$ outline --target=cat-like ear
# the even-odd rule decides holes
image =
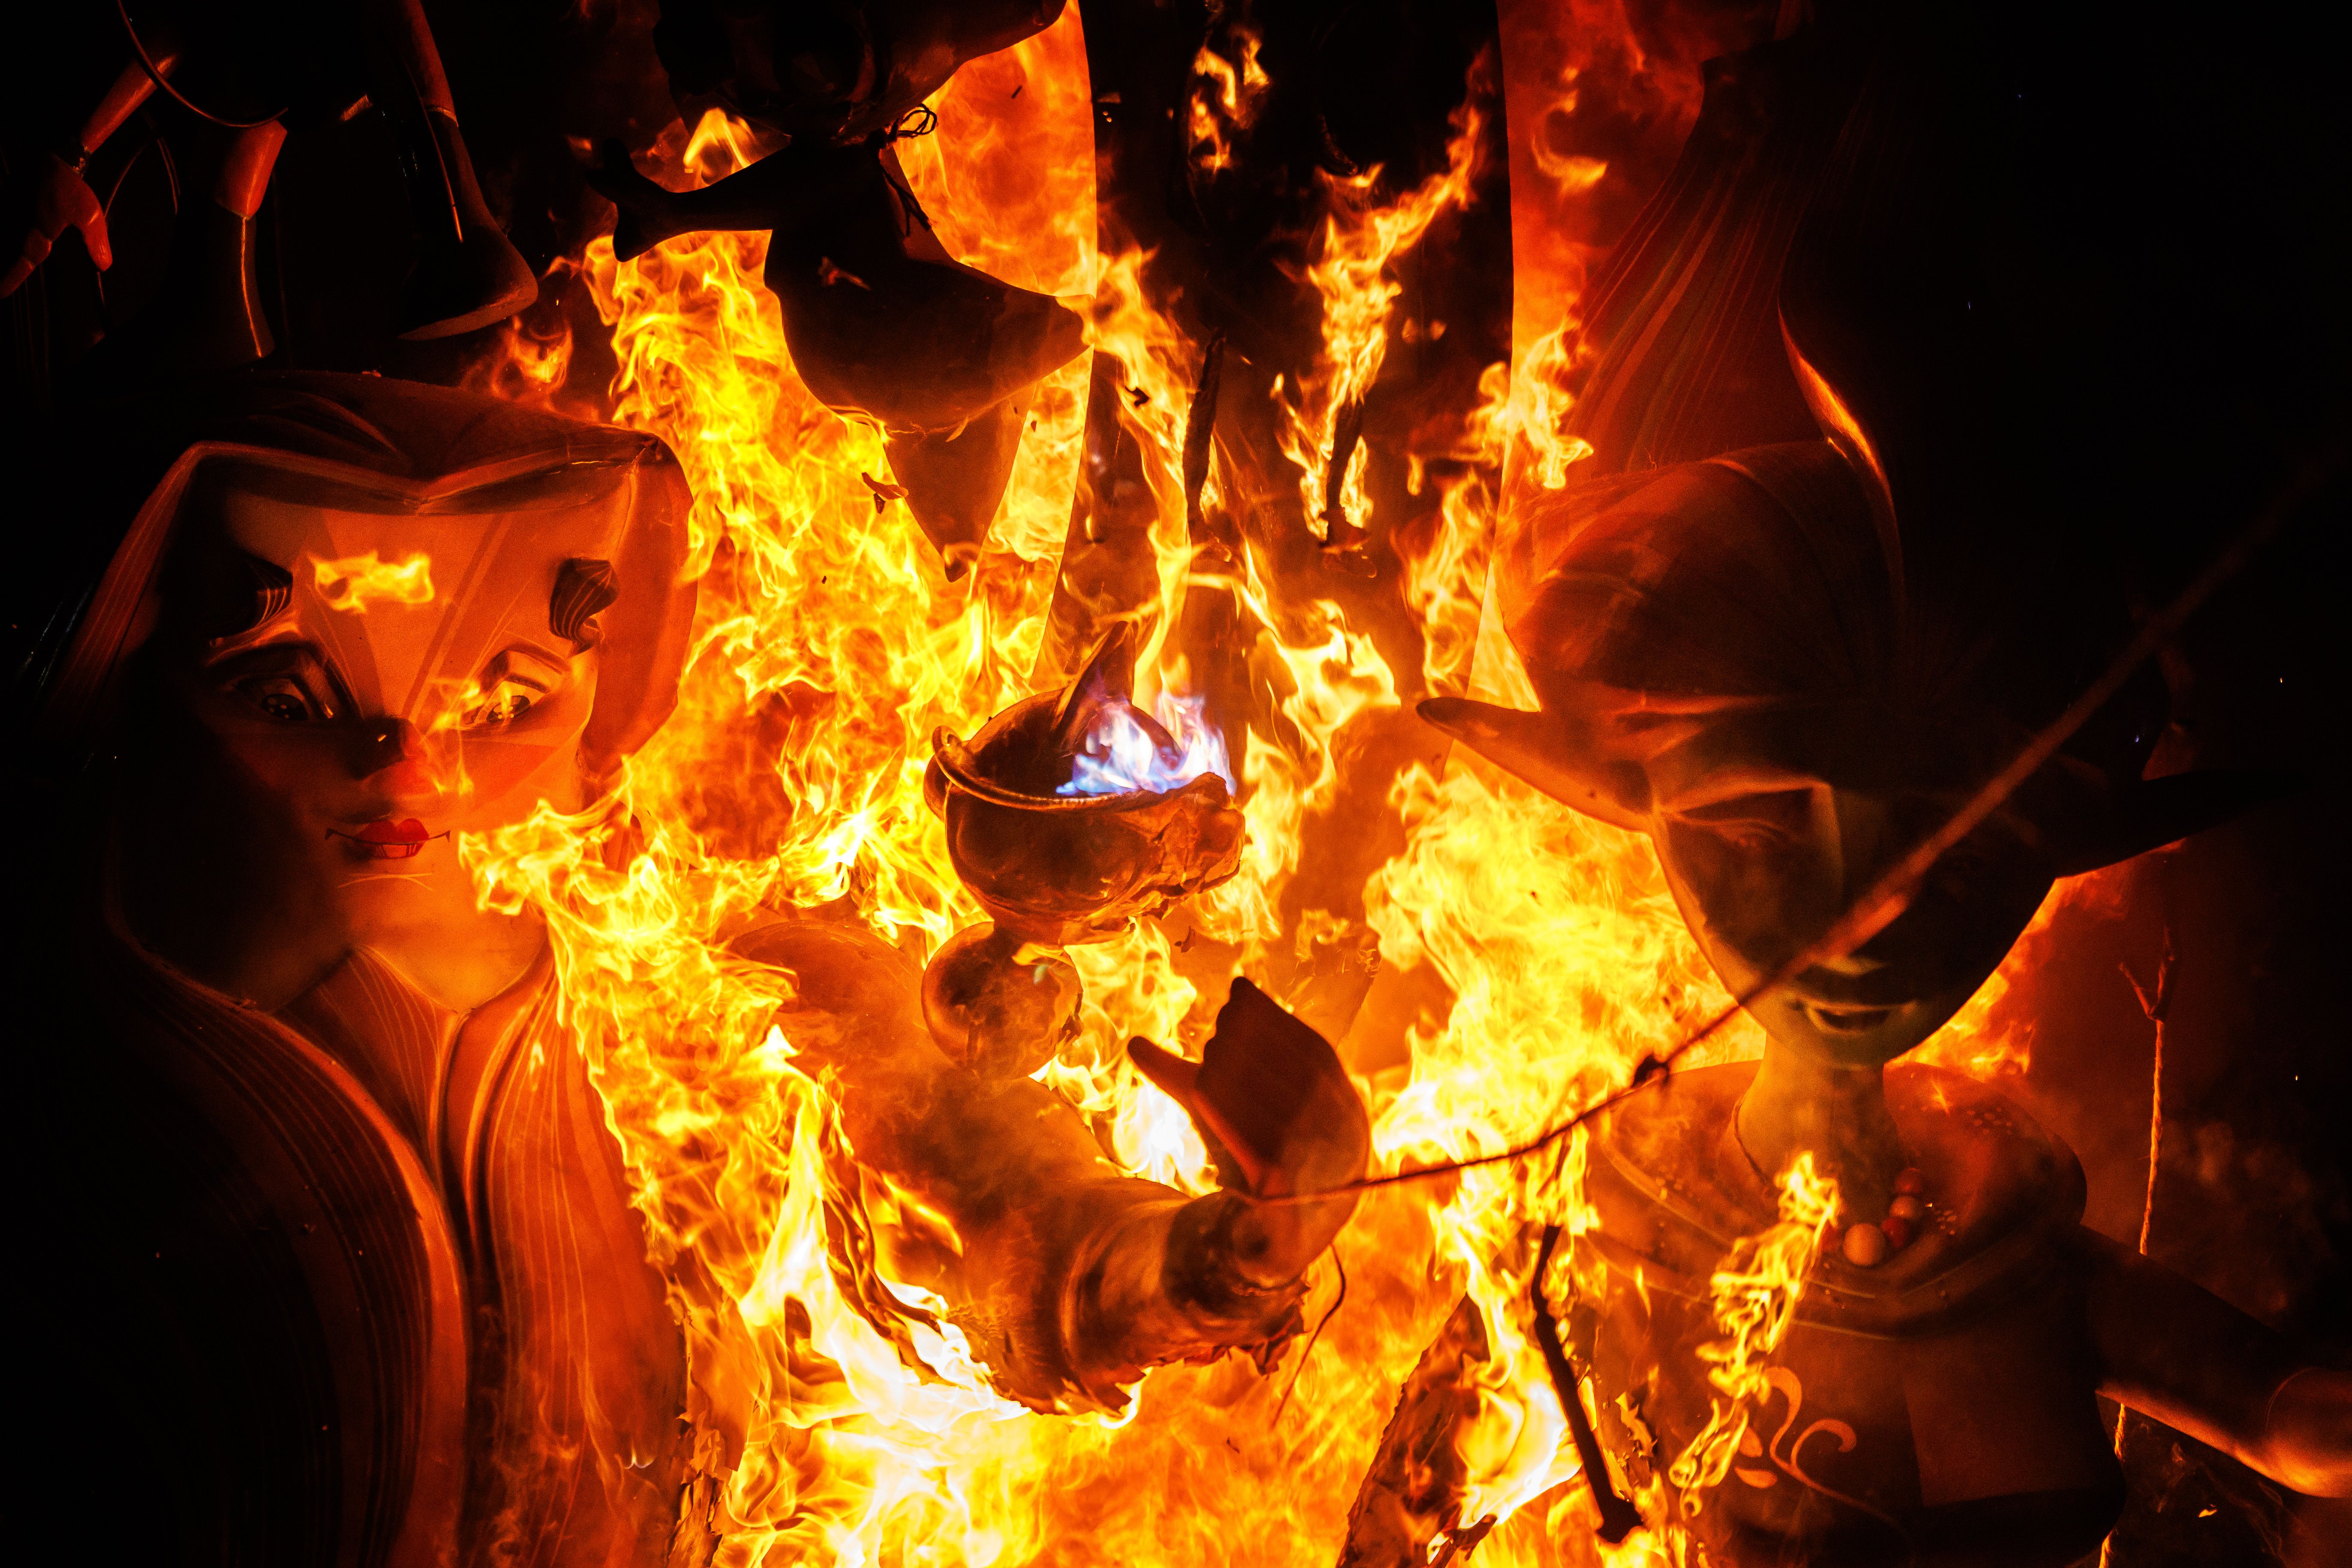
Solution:
[[[2056,874],[2069,877],[2113,865],[2222,824],[2293,790],[2301,782],[2285,773],[2207,770],[2185,773],[2132,784],[2118,792],[2111,806],[2059,835],[2053,846]]]
[[[1622,828],[1647,830],[1648,777],[1637,763],[1603,757],[1574,745],[1569,726],[1552,715],[1517,710],[1461,698],[1434,698],[1419,702],[1416,712],[1426,722],[1546,795],[1583,814]]]

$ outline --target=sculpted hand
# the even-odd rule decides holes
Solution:
[[[35,174],[28,227],[16,256],[0,277],[0,299],[14,293],[47,258],[68,227],[79,231],[93,263],[100,271],[110,268],[111,257],[104,210],[79,171],[52,153],[44,153]]]
[[[1337,1191],[1364,1175],[1370,1154],[1370,1119],[1330,1045],[1245,979],[1236,979],[1200,1063],[1192,1063],[1140,1037],[1130,1042],[1129,1053],[1146,1077],[1185,1107],[1207,1143],[1224,1186],[1245,1201],[1226,1229],[1229,1266],[1257,1289],[1279,1287],[1297,1279],[1345,1226],[1358,1202],[1357,1193]],[[1275,1205],[1246,1201],[1328,1192],[1335,1195],[1322,1202]]]

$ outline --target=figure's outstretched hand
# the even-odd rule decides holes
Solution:
[[[2310,1496],[2352,1497],[2352,1373],[2321,1364],[2307,1352],[2193,1282],[2116,1242],[2087,1230],[2081,1231],[2084,1310],[2100,1365],[2099,1392],[2232,1456],[2277,1483]]]
[[[11,295],[28,279],[68,228],[79,231],[93,264],[101,271],[110,268],[111,257],[104,209],[79,171],[52,153],[45,153],[35,174],[26,232],[5,273],[0,273],[0,299]]]
[[[1288,1283],[1300,1276],[1347,1223],[1358,1202],[1356,1192],[1341,1190],[1365,1174],[1370,1149],[1369,1115],[1336,1054],[1319,1034],[1294,1017],[1246,979],[1236,979],[1200,1063],[1192,1063],[1142,1038],[1130,1041],[1129,1053],[1146,1077],[1184,1106],[1207,1142],[1225,1186],[1253,1199],[1328,1193],[1335,1195],[1318,1204],[1251,1205],[1234,1229],[1234,1265],[1261,1288]]]

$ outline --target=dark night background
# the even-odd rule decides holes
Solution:
[[[2068,171],[2042,220],[2067,239],[2042,291],[2075,354],[2019,390],[2039,453],[2029,477],[2097,513],[2144,599],[2159,604],[2251,515],[2287,499],[2292,523],[2166,653],[2175,718],[2156,765],[2284,769],[2301,787],[2241,821],[2106,874],[2038,940],[2043,962],[2002,1004],[2000,1018],[2032,1037],[2021,1097],[2084,1159],[2094,1226],[2130,1241],[2141,1222],[2153,1032],[2125,971],[2152,984],[2168,942],[2178,956],[2167,1016],[2163,1137],[2150,1252],[2267,1322],[2352,1357],[2352,1031],[2344,1020],[2352,836],[2339,770],[2351,673],[2338,542],[2352,493],[2352,268],[2343,225],[2347,140],[2339,52],[2289,9],[2071,8],[1952,11],[2012,42],[2020,88],[2046,108],[2028,123]],[[616,137],[646,146],[676,113],[650,44],[654,0],[427,4],[487,196],[545,283],[538,315],[581,328],[572,388],[594,390],[609,363],[574,283],[556,264],[611,221],[582,178],[583,149]],[[500,329],[423,345],[390,338],[391,301],[411,261],[407,206],[383,121],[365,114],[295,125],[262,217],[265,294],[283,364],[456,382],[495,350]],[[152,105],[92,161],[91,185],[112,201],[116,267],[101,279],[69,237],[31,285],[0,306],[0,414],[14,442],[56,420],[102,452],[108,378],[92,345],[134,321],[161,278],[172,225],[171,185],[148,134],[193,149],[206,133],[177,110]],[[2189,1439],[2136,1422],[2127,1450],[2133,1496],[2113,1561],[2138,1565],[2352,1561],[2352,1503],[2293,1500]],[[121,63],[111,5],[19,6],[9,19],[0,110],[11,227],[27,158],[76,121]],[[1601,242],[1630,221],[1643,190],[1634,148],[1655,122],[1590,91],[1575,111],[1511,127],[1516,179],[1527,142],[1619,161],[1618,201],[1594,205]],[[1569,5],[1575,18],[1628,30],[1663,69],[1769,28],[1769,5]],[[76,475],[19,468],[2,516],[24,562],[65,508],[48,500]],[[1523,6],[1503,5],[1507,40]]]

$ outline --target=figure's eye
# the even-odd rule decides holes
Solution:
[[[315,722],[331,716],[327,705],[316,698],[301,681],[291,677],[275,676],[245,680],[236,686],[236,694],[274,721],[289,724]]]
[[[490,690],[482,705],[468,718],[470,726],[494,726],[511,722],[525,714],[543,694],[538,689],[511,679],[499,680]]]

